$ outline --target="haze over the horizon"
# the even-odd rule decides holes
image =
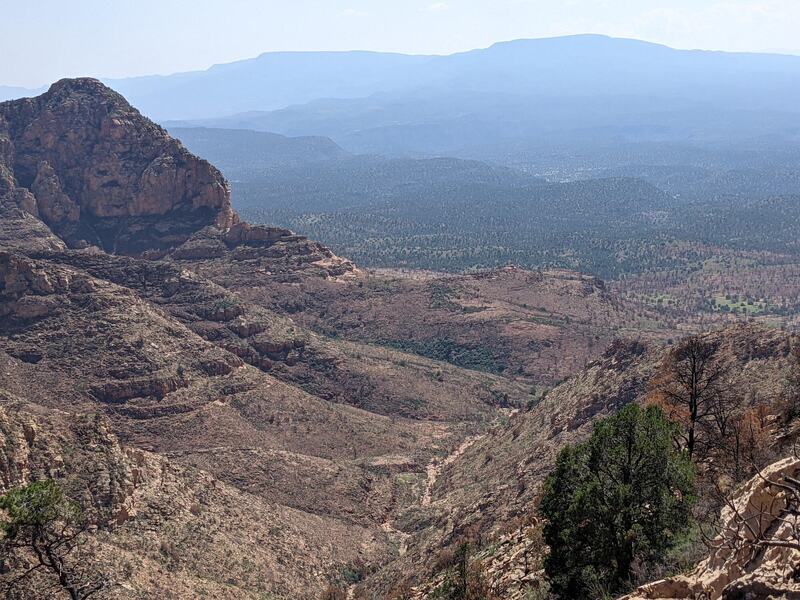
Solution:
[[[70,76],[124,77],[204,69],[211,65],[252,57],[265,52],[287,50],[367,50],[425,54],[444,54],[487,46],[497,41],[588,33],[597,33],[663,43],[677,48],[800,54],[796,32],[800,24],[800,3],[793,0],[527,0],[409,0],[402,2],[383,0],[295,0],[291,3],[268,0],[189,1],[185,0],[117,0],[112,10],[103,0],[83,0],[67,3],[56,0],[6,4],[0,28],[0,52],[15,59],[0,64],[0,85],[35,87]],[[35,33],[24,23],[36,23]]]

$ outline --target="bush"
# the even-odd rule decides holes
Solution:
[[[686,453],[677,451],[673,443],[675,425],[669,422],[658,407],[652,406],[645,409],[630,404],[616,415],[597,422],[590,440],[576,446],[567,446],[559,453],[555,469],[547,479],[540,508],[545,520],[544,537],[551,550],[545,561],[545,570],[553,592],[563,598],[587,598],[616,593],[635,583],[632,576],[634,568],[660,561],[689,526],[694,484],[694,468]]]

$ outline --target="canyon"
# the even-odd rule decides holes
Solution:
[[[594,277],[563,269],[524,270],[515,266],[465,275],[363,268],[314,241],[283,228],[246,223],[233,211],[228,184],[220,172],[95,79],[60,80],[39,97],[0,103],[0,427],[6,443],[0,450],[0,492],[44,478],[57,479],[91,516],[94,533],[81,553],[114,583],[104,593],[110,598],[319,598],[331,588],[360,598],[423,597],[434,590],[444,554],[466,537],[484,540],[478,554],[501,597],[522,598],[542,579],[532,564],[543,552],[533,539],[540,488],[561,447],[587,438],[595,421],[632,402],[645,403],[652,381],[675,339],[697,332],[697,323],[681,324]],[[755,320],[720,319],[711,336],[735,375],[733,384],[776,414],[798,342],[794,334]],[[798,433],[795,425],[781,427],[774,444],[781,453]]]

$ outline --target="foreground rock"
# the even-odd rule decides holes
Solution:
[[[800,598],[800,583],[797,576],[800,571],[800,488],[796,483],[800,472],[800,459],[791,457],[775,463],[743,485],[730,506],[724,508],[721,516],[722,530],[719,536],[712,544],[711,554],[687,575],[662,580],[643,586],[625,600],[678,599],[706,598],[710,600],[725,599]]]

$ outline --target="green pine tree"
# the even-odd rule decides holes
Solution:
[[[631,585],[633,565],[658,562],[688,528],[693,500],[694,468],[686,453],[676,450],[674,444],[674,427],[657,407],[642,408],[630,404],[616,415],[597,422],[590,439],[579,445],[566,447],[559,453],[555,469],[547,479],[540,508],[545,520],[544,537],[551,550],[545,561],[545,570],[554,592],[563,598],[584,598],[618,592]]]
[[[107,587],[110,583],[105,575],[94,571],[90,562],[75,552],[84,541],[87,525],[79,506],[65,496],[60,486],[53,480],[42,480],[9,491],[0,498],[0,509],[4,513],[0,518],[0,566],[0,589],[4,590],[7,597],[29,597],[30,588],[39,589],[54,582],[64,593],[59,596],[54,593],[52,597],[68,596],[72,600],[85,600]],[[10,567],[22,565],[20,573]]]

